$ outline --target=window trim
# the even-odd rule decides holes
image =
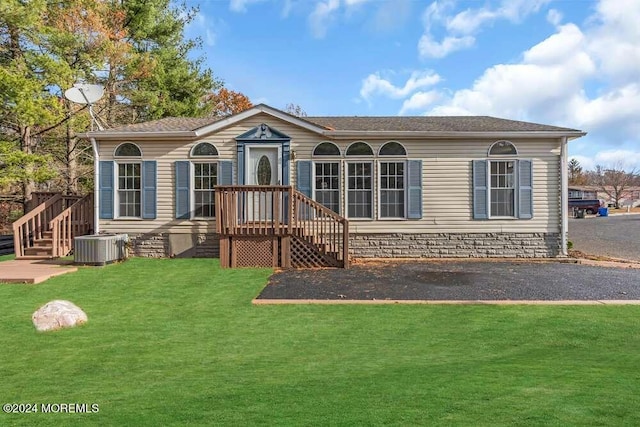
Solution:
[[[377,196],[378,203],[377,208],[377,219],[383,221],[392,220],[404,220],[408,219],[408,164],[408,160],[398,155],[398,156],[387,156],[377,161]],[[383,191],[381,183],[382,178],[381,167],[382,163],[403,163],[403,204],[404,216],[400,217],[382,217],[382,201],[381,192]]]
[[[126,141],[117,145],[114,149],[113,153],[113,157],[117,159],[142,159],[143,155],[143,153],[139,145],[133,142],[127,141]],[[130,156],[118,155],[117,152],[120,147],[127,144],[132,145],[136,147],[140,153],[140,155]]]
[[[344,156],[347,158],[371,158],[375,156],[375,151],[374,151],[372,146],[368,143],[366,141],[358,140],[359,141],[354,141],[347,146],[344,152]],[[359,143],[367,145],[371,151],[371,154],[349,154],[348,152],[351,147],[356,144],[361,144]]]
[[[342,158],[343,153],[339,146],[335,143],[331,141],[321,141],[320,143],[316,144],[313,148],[311,152],[311,157],[313,158],[317,158],[321,159],[328,158],[335,159]],[[315,154],[316,149],[323,144],[330,144],[336,147],[338,151],[337,155],[333,154],[329,154],[325,155],[321,154]]]
[[[345,208],[342,216],[350,220],[359,221],[369,221],[377,219],[375,210],[377,201],[376,198],[375,178],[376,174],[376,163],[373,158],[364,158],[360,160],[356,159],[349,161],[348,160],[344,162],[345,166],[344,181],[344,192]],[[349,216],[349,164],[355,164],[357,163],[369,163],[371,166],[371,180],[372,188],[370,189],[371,195],[371,217],[353,217]]]
[[[115,161],[114,174],[114,219],[133,220],[143,220],[143,205],[142,201],[143,193],[143,171],[142,160],[136,161],[131,160]],[[137,190],[140,194],[140,216],[123,216],[120,212],[120,190],[119,183],[120,173],[119,166],[121,165],[130,164],[138,164],[140,169],[140,188]]]
[[[407,158],[408,156],[408,152],[406,148],[403,144],[398,141],[394,140],[389,140],[391,141],[387,141],[380,145],[376,154],[379,157],[384,159],[391,158],[399,158],[397,157]],[[401,146],[403,149],[405,153],[403,154],[381,154],[382,149],[387,145],[391,143],[395,143]]]
[[[190,213],[190,220],[212,220],[216,218],[215,215],[215,188],[218,184],[219,178],[219,161],[207,161],[206,158],[213,158],[210,156],[202,156],[203,158],[201,161],[197,160],[190,161],[189,169],[189,173],[190,207],[189,205]],[[214,191],[214,215],[210,217],[200,216],[195,216],[195,196],[196,192],[195,183],[195,164],[216,164],[216,183],[211,191]],[[200,156],[196,156],[197,159]]]
[[[495,156],[517,156],[519,155],[518,150],[515,144],[512,142],[508,140],[497,140],[491,144],[487,152],[488,157]],[[514,153],[498,154],[500,153],[491,153],[492,149],[498,144],[500,144],[501,143],[508,143],[512,148],[513,146]]]
[[[193,145],[189,152],[189,158],[199,159],[203,159],[218,158],[219,154],[219,150],[217,148],[213,143],[206,141],[201,141]],[[194,154],[195,149],[199,146],[204,144],[210,145],[215,149],[216,153],[217,154],[203,155]]]

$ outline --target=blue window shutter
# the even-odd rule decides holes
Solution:
[[[408,201],[407,218],[412,219],[418,219],[422,218],[422,160],[408,160]]]
[[[191,194],[190,185],[190,161],[176,161],[174,165],[175,167],[175,217],[178,219],[190,219],[190,192]]]
[[[488,196],[487,173],[487,160],[473,160],[473,219],[488,219]]]
[[[218,161],[218,180],[217,184],[222,185],[233,185],[233,161]]]
[[[311,197],[312,181],[311,173],[312,171],[312,161],[297,161],[296,188],[302,193],[308,197]]]
[[[113,219],[114,215],[114,161],[99,161],[99,210],[100,208],[99,217],[101,219]]]
[[[157,161],[142,161],[142,219],[156,219],[157,203],[157,192],[156,188],[157,174]]]
[[[533,183],[532,166],[532,160],[518,160],[518,188],[519,218],[524,219],[529,219],[533,218],[533,200],[532,187]]]

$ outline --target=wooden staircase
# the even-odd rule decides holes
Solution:
[[[220,235],[220,260],[223,267],[269,266],[303,268],[326,267],[335,267],[348,268],[348,220],[289,186],[217,186],[215,194],[216,198],[216,219],[217,231]]]
[[[17,259],[46,259],[57,258],[69,255],[73,250],[74,237],[90,234],[94,230],[93,203],[93,195],[82,196],[69,196],[56,193],[42,193],[34,196],[41,203],[13,224],[15,254]]]

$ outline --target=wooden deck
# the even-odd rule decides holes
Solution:
[[[48,260],[9,260],[0,262],[0,283],[20,283],[35,284],[40,283],[52,277],[77,271],[77,267],[69,266],[72,261]]]
[[[313,267],[339,267],[348,268],[348,220],[315,201],[307,197],[290,186],[216,186],[215,198],[217,231],[220,236],[220,258],[222,267],[247,267],[251,266],[308,268]]]

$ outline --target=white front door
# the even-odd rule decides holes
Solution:
[[[247,146],[247,166],[245,169],[245,183],[248,185],[279,185],[281,178],[281,164],[279,161],[279,147],[255,147]]]
[[[282,174],[282,166],[280,160],[280,146],[246,146],[247,151],[246,156],[247,160],[245,170],[245,183],[248,185],[280,185]],[[247,219],[250,221],[258,221],[271,220],[273,217],[273,197],[275,196],[273,192],[256,191],[248,193],[247,204]]]

